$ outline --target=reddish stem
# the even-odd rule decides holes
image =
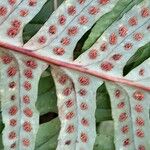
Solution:
[[[120,77],[116,77],[104,74],[105,73],[101,73],[96,71],[90,70],[81,65],[77,65],[72,63],[69,63],[53,59],[54,58],[45,57],[37,54],[33,51],[28,50],[30,49],[26,49],[19,47],[15,46],[1,42],[0,43],[0,47],[8,49],[12,51],[18,52],[22,54],[36,58],[49,64],[51,64],[59,66],[66,68],[72,69],[77,71],[89,74],[99,78],[103,78],[101,79],[114,82],[117,82],[138,88],[148,91],[150,91],[150,87],[143,86],[143,85],[130,80],[125,79]]]

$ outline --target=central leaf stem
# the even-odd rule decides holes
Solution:
[[[102,79],[105,80],[115,82],[117,82],[138,88],[148,91],[150,91],[150,87],[147,87],[143,85],[138,83],[131,80],[124,79],[123,77],[118,77],[112,76],[102,73],[101,73],[97,71],[90,70],[87,68],[81,65],[78,65],[74,63],[70,63],[58,60],[44,56],[36,54],[37,53],[30,51],[32,50],[21,48],[23,47],[19,47],[8,44],[1,42],[0,43],[0,47],[8,49],[12,51],[20,53],[28,56],[33,57],[42,61],[47,62],[45,63],[56,65],[61,67],[70,69],[85,73],[89,74]]]

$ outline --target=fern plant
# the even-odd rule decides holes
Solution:
[[[39,27],[37,33],[32,37],[27,40],[23,39],[23,33],[27,28],[30,32],[34,29],[28,23],[33,21],[35,16],[38,18],[39,13],[43,6],[45,7],[46,0],[9,0],[0,2],[0,69],[0,92],[2,119],[5,127],[2,132],[3,146],[4,150],[14,149],[21,150],[45,150],[49,149],[66,150],[89,150],[96,149],[95,141],[102,140],[101,135],[102,129],[96,138],[96,121],[95,117],[96,105],[96,93],[99,87],[105,85],[110,98],[114,123],[114,141],[116,150],[150,150],[149,131],[150,124],[149,117],[149,100],[150,82],[149,78],[150,70],[150,61],[149,56],[144,58],[141,63],[126,75],[123,72],[125,65],[132,61],[135,53],[141,49],[147,49],[149,53],[150,31],[150,4],[149,0],[136,0],[138,1],[127,0],[66,0],[54,11],[44,24]],[[42,101],[38,100],[37,107],[36,106],[38,95],[38,85],[41,75],[50,64],[51,72],[55,83],[57,98],[58,113],[61,124],[60,133],[59,130],[59,122],[57,118],[46,124],[39,126],[39,112],[36,108],[40,106],[40,113],[46,114],[50,109],[57,113],[56,107],[46,108],[50,105],[46,102],[43,106]],[[82,50],[79,50],[80,55],[75,56],[74,51],[78,41],[88,32],[91,32],[84,45]],[[39,88],[39,92],[41,92],[49,90],[49,84],[53,84],[51,79],[41,79],[46,84]],[[96,116],[96,118],[103,117],[104,113],[101,109]],[[58,131],[59,132],[57,147],[55,147]],[[47,140],[51,133],[52,138]],[[49,145],[49,143],[54,144],[54,147]],[[46,71],[45,76],[50,75]],[[55,8],[57,4],[55,0]]]

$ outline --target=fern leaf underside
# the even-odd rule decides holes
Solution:
[[[11,49],[0,47],[0,78],[1,82],[0,93],[1,105],[3,121],[5,125],[3,132],[3,138],[4,150],[13,149],[21,150],[25,149],[34,150],[36,137],[39,125],[39,114],[36,109],[35,105],[37,97],[39,79],[42,73],[47,67],[47,63],[32,57],[23,55],[13,51],[14,46],[21,51],[27,51],[34,55],[38,55],[44,59],[45,57],[58,61],[60,65],[50,64],[52,68],[52,73],[55,83],[57,92],[59,116],[61,123],[61,130],[58,139],[57,150],[92,150],[93,148],[96,136],[95,118],[96,102],[96,92],[99,86],[105,83],[110,96],[115,129],[115,145],[117,150],[123,149],[124,150],[146,150],[150,149],[149,132],[150,123],[149,118],[149,73],[148,67],[150,63],[149,59],[133,70],[127,76],[123,77],[123,69],[127,62],[139,48],[150,42],[150,2],[146,0],[135,6],[130,10],[119,20],[113,23],[90,48],[75,60],[73,60],[73,51],[77,43],[84,33],[88,31],[99,18],[113,9],[119,0],[87,0],[70,0],[64,1],[62,5],[53,13],[37,34],[30,39],[26,44],[23,43],[22,34],[24,26],[40,11],[46,0],[39,1],[33,0],[24,0],[15,2],[14,0],[7,2],[1,2],[0,15],[0,43],[12,45]],[[118,78],[126,84],[108,81],[106,76]],[[147,90],[143,90],[134,86],[130,86],[128,80],[145,87]],[[77,71],[72,68],[68,69],[62,65],[66,62],[70,65],[80,68]],[[85,74],[84,70],[92,72],[91,74]],[[95,75],[102,74],[103,79]]]

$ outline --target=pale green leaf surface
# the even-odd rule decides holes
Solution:
[[[56,92],[54,88],[49,91],[39,96],[38,95],[38,99],[36,105],[36,106],[41,115],[45,114],[49,112],[57,112],[57,107],[56,102],[57,104]]]
[[[113,131],[114,133],[113,128],[113,121],[105,121],[103,122],[99,125],[97,131],[98,129],[96,141],[95,143],[94,150],[115,150],[114,144],[113,140],[114,142],[113,135]]]
[[[41,146],[45,143],[49,141],[51,138],[52,137],[54,136],[59,132],[60,128],[60,122],[58,118],[53,119],[52,121],[45,123],[41,125],[40,126],[37,136],[36,143],[36,147],[35,149],[39,148]]]

